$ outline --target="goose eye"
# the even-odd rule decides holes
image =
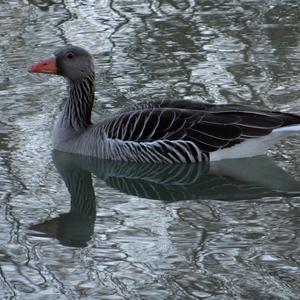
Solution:
[[[74,56],[74,54],[72,53],[68,53],[67,56],[68,59],[72,59]]]

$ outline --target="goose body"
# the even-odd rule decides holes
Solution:
[[[189,101],[162,101],[144,102],[122,110],[118,113],[96,124],[91,123],[91,113],[94,101],[95,81],[93,59],[87,51],[79,47],[73,46],[66,46],[59,49],[48,59],[29,67],[30,72],[62,75],[69,80],[69,95],[63,111],[56,121],[53,132],[53,147],[58,150],[68,152],[97,157],[104,159],[154,163],[182,163],[207,161],[254,156],[264,154],[266,150],[288,135],[300,129],[300,116],[293,114],[261,110],[239,105],[213,105]]]

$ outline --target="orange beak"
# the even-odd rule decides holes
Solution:
[[[40,61],[40,62],[35,64],[28,67],[28,72],[35,73],[55,74],[57,74],[57,69],[56,58],[54,55],[49,58],[45,60]]]

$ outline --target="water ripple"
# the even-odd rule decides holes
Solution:
[[[51,155],[51,127],[67,93],[61,79],[27,74],[26,67],[53,52],[55,48],[67,43],[74,43],[88,48],[94,56],[97,72],[96,117],[142,100],[161,99],[191,99],[213,103],[230,103],[249,104],[292,112],[299,111],[299,35],[300,7],[296,1],[283,0],[251,1],[198,1],[189,0],[167,1],[71,0],[42,1],[2,1],[0,15],[0,113],[0,298],[9,299],[164,299],[299,299],[299,196],[296,192],[299,180],[298,137],[293,138],[269,152],[275,162],[265,159],[247,164],[243,177],[237,177],[236,168],[225,166],[201,170],[158,169],[131,165],[103,164],[95,170],[97,163],[86,161],[76,169],[84,182],[94,183],[71,200],[85,198],[83,206],[75,212],[70,209],[70,192],[55,167]],[[158,177],[163,173],[169,176]]]

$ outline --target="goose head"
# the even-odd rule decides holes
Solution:
[[[94,72],[94,66],[93,59],[89,52],[82,48],[77,46],[69,45],[60,48],[54,52],[55,53],[48,58],[28,67],[28,71],[32,73],[40,73],[60,75],[72,81],[79,81],[91,76]]]

